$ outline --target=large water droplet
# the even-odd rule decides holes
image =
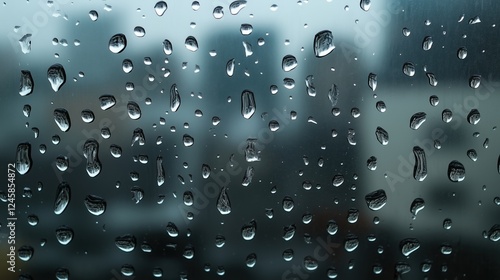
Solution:
[[[227,193],[227,187],[222,187],[222,188],[218,197],[216,206],[218,211],[223,215],[227,215],[227,214],[231,213],[231,205],[228,194]]]
[[[133,251],[136,245],[136,240],[135,236],[127,234],[128,235],[125,235],[119,236],[115,238],[115,245],[121,250],[125,252],[129,252]]]
[[[111,52],[116,54],[120,53],[126,48],[127,44],[127,40],[125,35],[123,34],[116,34],[111,37],[109,41],[108,47]]]
[[[353,252],[359,245],[359,241],[358,237],[352,234],[349,234],[346,238],[344,245],[345,250],[348,252]]]
[[[116,99],[111,95],[103,95],[99,97],[100,106],[102,110],[106,110],[111,108],[112,107],[116,104]]]
[[[253,92],[248,90],[244,90],[242,93],[241,98],[241,112],[242,116],[246,119],[250,119],[253,115],[254,114],[256,109],[256,105],[254,96]]]
[[[16,153],[16,170],[17,170],[19,174],[23,175],[27,173],[31,168],[32,163],[31,154],[31,145],[28,143],[22,143],[17,146]]]
[[[424,51],[426,51],[430,50],[433,44],[433,40],[431,36],[426,36],[423,41],[422,43],[422,47]]]
[[[282,238],[286,241],[288,241],[292,239],[295,234],[296,230],[296,229],[295,225],[291,225],[289,226],[285,226],[283,230],[284,231],[283,234]]]
[[[476,109],[471,109],[467,117],[468,122],[473,125],[476,125],[480,120],[480,114],[478,110]]]
[[[189,147],[193,145],[194,143],[194,138],[191,136],[187,134],[184,134],[183,137],[183,143],[185,147]]]
[[[425,208],[425,201],[421,198],[415,198],[410,207],[410,212],[414,215],[416,216],[418,212]]]
[[[129,117],[134,120],[136,120],[140,118],[141,116],[141,112],[140,108],[138,104],[132,101],[129,101],[127,105],[127,109]]]
[[[21,96],[25,96],[31,94],[33,91],[34,86],[34,82],[30,71],[24,70],[21,71],[20,85],[19,89],[19,93]]]
[[[179,108],[181,104],[181,99],[180,94],[176,85],[177,84],[173,84],[170,89],[170,108],[172,112],[176,112]]]
[[[50,66],[47,71],[47,77],[50,84],[54,92],[57,92],[62,86],[66,81],[66,76],[65,71],[62,65],[60,64],[55,64],[51,66]]]
[[[427,174],[427,163],[426,159],[425,152],[421,147],[416,146],[414,147],[413,148],[413,153],[415,157],[415,162],[413,174],[414,178],[418,181],[422,181],[426,178]]]
[[[92,214],[98,216],[104,213],[106,209],[106,201],[101,197],[94,195],[89,195],[85,198],[84,202],[86,209]]]
[[[245,8],[247,1],[243,0],[239,0],[237,1],[233,1],[230,5],[229,7],[230,11],[231,14],[234,15],[238,14],[243,8]]]
[[[18,258],[23,261],[29,261],[33,255],[34,254],[34,250],[31,246],[23,245],[17,250]],[[20,277],[19,279],[21,279]]]
[[[332,52],[335,48],[334,44],[333,43],[333,35],[331,31],[327,30],[324,30],[319,32],[315,35],[313,45],[315,57],[323,57],[327,55]]]
[[[70,119],[69,114],[66,109],[61,108],[59,108],[54,110],[54,120],[60,129],[61,131],[65,132],[69,130],[71,126],[71,122]]]
[[[382,189],[380,189],[369,193],[365,196],[365,200],[369,209],[376,211],[380,209],[386,205],[387,201],[387,197],[385,191]]]
[[[296,58],[292,55],[287,55],[283,57],[282,62],[282,67],[283,71],[287,72],[291,71],[296,68],[298,64]]]
[[[317,269],[319,265],[317,260],[310,256],[306,256],[304,259],[303,265],[307,270],[312,271]]]
[[[256,233],[256,223],[253,219],[250,223],[244,225],[241,230],[241,233],[244,240],[251,240],[255,237]]]
[[[24,37],[23,35],[19,41],[20,47],[21,47],[21,51],[25,54],[27,54],[31,52],[31,40],[32,34],[25,34]]]
[[[164,1],[160,1],[156,3],[154,7],[155,12],[158,16],[162,16],[164,14],[168,7],[166,2]]]
[[[410,119],[410,128],[414,130],[417,130],[426,120],[426,113],[424,112],[416,112]]]
[[[71,192],[70,191],[70,187],[66,182],[62,182],[57,186],[56,196],[54,204],[54,213],[58,215],[62,213],[66,208],[70,201]]]
[[[371,4],[371,0],[360,0],[360,6],[362,10],[366,12],[367,11],[370,9]]]
[[[83,147],[83,154],[84,156],[87,160],[86,166],[86,170],[87,172],[90,177],[94,177],[96,176],[100,173],[101,169],[101,164],[98,158],[98,150],[99,146],[98,142],[94,139],[88,139],[85,143]]]
[[[465,178],[465,169],[462,163],[461,163],[458,161],[454,160],[450,162],[448,168],[448,176],[451,182],[459,182],[464,180]]]
[[[404,62],[403,68],[402,70],[404,74],[411,77],[412,76],[414,76],[415,72],[415,68],[414,64],[410,62],[406,62],[405,64]]]
[[[223,7],[221,6],[216,6],[213,11],[212,13],[214,18],[216,19],[220,19],[224,16]]]
[[[189,50],[193,52],[197,51],[198,49],[198,43],[195,37],[192,36],[188,36],[185,40],[185,47]]]
[[[418,240],[414,238],[409,238],[401,241],[400,244],[401,251],[404,256],[408,256],[415,251],[420,248],[420,244]]]
[[[56,229],[56,238],[60,244],[65,245],[69,244],[72,241],[74,234],[73,230],[69,227],[65,226],[62,226]]]
[[[377,127],[376,131],[375,132],[376,137],[379,143],[383,145],[387,145],[389,141],[389,135],[387,131],[381,127]]]

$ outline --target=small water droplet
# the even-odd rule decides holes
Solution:
[[[128,234],[126,235],[119,236],[115,238],[115,245],[121,250],[125,252],[130,252],[134,250],[136,245],[136,240],[135,236]]]
[[[105,212],[106,208],[106,201],[101,197],[94,195],[89,195],[85,198],[84,202],[86,209],[92,214],[97,216],[101,215]]]
[[[377,139],[379,143],[383,145],[387,145],[389,142],[389,135],[387,131],[381,127],[377,127],[376,130],[375,134]]]
[[[191,136],[187,134],[184,134],[183,137],[183,143],[185,147],[189,147],[193,145],[194,143],[194,138]]]
[[[171,42],[167,39],[166,38],[163,42],[163,50],[166,55],[171,55],[173,51],[173,48]]]
[[[425,152],[422,148],[421,148],[417,146],[413,147],[413,153],[415,157],[415,162],[413,174],[416,181],[423,181],[427,176],[427,164]]]
[[[400,242],[400,246],[402,254],[407,257],[408,256],[420,248],[420,244],[418,240],[414,238],[407,238],[409,239],[405,239]]]
[[[185,40],[185,47],[189,50],[193,52],[197,51],[198,49],[198,43],[195,37],[192,36],[188,36]]]
[[[467,152],[467,156],[473,161],[477,161],[478,156],[476,150],[474,149],[469,149]]]
[[[463,47],[460,47],[457,52],[457,57],[462,60],[466,58],[468,53],[467,52],[467,48]]]
[[[102,110],[106,110],[111,108],[112,107],[116,104],[116,99],[111,95],[103,95],[99,97],[100,106]]]
[[[289,212],[294,208],[294,202],[292,198],[287,196],[283,198],[282,205],[284,211]]]
[[[256,105],[254,96],[253,92],[248,90],[244,90],[242,93],[241,98],[241,112],[242,116],[246,119],[250,119],[253,115],[254,114],[256,109]]]
[[[411,77],[412,76],[414,76],[415,72],[415,68],[414,64],[410,62],[406,62],[405,64],[404,62],[403,68],[402,70],[404,74]]]
[[[31,94],[33,91],[34,86],[34,82],[30,71],[24,70],[22,70],[21,73],[20,84],[19,89],[19,93],[21,96],[25,96]]]
[[[452,220],[448,218],[446,218],[445,220],[444,218],[443,224],[443,228],[447,230],[451,229],[452,225]]]
[[[27,54],[31,52],[31,40],[32,34],[26,34],[21,37],[21,39],[17,42],[19,42],[21,49],[21,51],[25,54]]]
[[[70,119],[69,114],[66,109],[61,108],[59,108],[54,110],[54,120],[60,129],[61,131],[65,132],[69,130],[71,126],[71,122]]]
[[[471,88],[476,89],[480,86],[481,80],[481,76],[479,75],[473,75],[469,80],[469,85]]]
[[[291,261],[293,259],[294,255],[294,251],[291,249],[285,249],[282,254],[283,259],[286,261]]]
[[[328,99],[330,100],[332,107],[335,107],[337,105],[338,101],[339,94],[339,90],[336,84],[332,84],[332,85],[328,92]]]
[[[402,34],[407,37],[410,36],[411,32],[407,27],[406,27],[402,29]]]
[[[28,143],[22,143],[17,146],[16,153],[16,169],[20,175],[24,175],[25,174],[31,169],[32,162],[31,155],[31,145]]]
[[[138,37],[144,37],[146,33],[144,28],[140,26],[136,26],[134,29],[134,34]]]
[[[378,101],[376,104],[376,109],[380,112],[382,113],[386,111],[387,109],[385,102],[381,101]]]
[[[468,122],[473,125],[476,125],[480,120],[480,114],[478,110],[476,109],[471,109],[467,117]]]
[[[29,261],[32,257],[34,253],[34,249],[30,246],[23,245],[17,250],[18,258],[23,261]],[[31,279],[31,278],[32,277],[28,278]],[[19,279],[21,279],[20,277]]]
[[[214,18],[216,19],[220,19],[224,16],[223,7],[221,6],[216,6],[213,11],[212,13]]]
[[[217,200],[217,209],[222,215],[226,215],[230,213],[231,213],[231,205],[228,194],[227,193],[227,187],[223,187],[221,190]]]
[[[89,16],[92,21],[96,21],[98,18],[98,12],[94,10],[90,10],[92,11],[89,11]]]
[[[248,57],[252,55],[253,54],[252,45],[246,41],[244,41],[242,42],[244,49],[245,53],[245,57]]]
[[[465,169],[462,163],[461,163],[458,161],[454,160],[450,162],[448,168],[448,178],[453,182],[459,182],[464,180],[465,178]]]
[[[368,84],[370,88],[371,89],[373,90],[371,91],[375,91],[377,86],[377,75],[373,73],[370,73],[368,76]]]
[[[359,245],[359,241],[358,237],[352,234],[349,234],[346,238],[344,245],[345,250],[348,252],[353,252]]]
[[[65,245],[69,244],[72,241],[74,234],[73,230],[69,227],[65,226],[62,226],[56,229],[56,238],[60,244]]]
[[[426,36],[423,41],[422,43],[422,47],[424,51],[427,51],[431,49],[433,44],[433,40],[431,36]]]
[[[256,233],[256,223],[253,219],[250,223],[244,225],[241,230],[241,234],[244,240],[251,240],[255,237]]]
[[[282,62],[282,67],[283,71],[287,72],[291,71],[296,68],[298,64],[296,58],[292,55],[287,55],[283,57]]]
[[[253,31],[253,26],[250,24],[241,24],[240,29],[240,33],[245,36],[250,35]]]
[[[54,92],[56,92],[65,84],[66,80],[66,76],[64,68],[61,64],[54,64],[48,68],[47,73],[47,77],[50,84]]]
[[[160,1],[156,3],[154,7],[155,12],[158,16],[162,16],[164,14],[168,7],[166,2],[164,1]]]
[[[432,86],[437,86],[438,82],[438,81],[433,73],[426,73],[426,75],[428,78],[429,84]]]

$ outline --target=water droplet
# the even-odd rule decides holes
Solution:
[[[448,218],[446,218],[443,222],[443,228],[448,230],[451,229],[452,225],[452,220]]]
[[[28,224],[32,226],[36,226],[38,224],[39,220],[38,216],[37,216],[33,214],[27,217]]]
[[[379,143],[383,145],[387,145],[389,141],[389,135],[387,131],[381,127],[377,127],[376,131],[375,132],[376,137]]]
[[[421,271],[425,273],[429,272],[432,266],[432,263],[429,261],[425,261],[427,262],[422,263],[421,267]]]
[[[218,197],[216,206],[218,211],[223,215],[227,215],[227,214],[231,213],[231,205],[228,194],[227,193],[227,187],[222,187],[222,188]]]
[[[376,170],[377,166],[377,158],[373,156],[371,156],[367,161],[367,167],[368,169],[373,171]]]
[[[133,276],[135,272],[135,270],[133,266],[129,264],[125,264],[121,266],[120,272],[123,276],[130,277],[128,276]]]
[[[430,95],[429,101],[431,105],[432,106],[434,107],[438,105],[439,103],[439,99],[436,95],[432,95],[431,97]]]
[[[94,10],[90,10],[92,11],[89,11],[89,16],[92,21],[96,21],[98,18],[98,12]]]
[[[328,92],[328,99],[330,100],[332,107],[335,107],[337,105],[338,101],[339,94],[339,90],[336,84],[332,84],[332,85]]]
[[[127,44],[127,40],[124,34],[116,34],[111,37],[109,41],[108,47],[111,52],[116,54],[120,53],[126,48]]]
[[[478,156],[476,150],[474,149],[469,149],[467,152],[467,156],[473,161],[477,161]]]
[[[387,197],[385,191],[381,189],[369,193],[365,196],[365,200],[369,209],[376,211],[380,209],[386,205],[387,201]]]
[[[491,227],[487,234],[487,236],[491,241],[496,242],[500,240],[500,225],[496,224],[495,225]]]
[[[86,209],[92,214],[98,216],[104,213],[106,209],[106,201],[101,197],[94,195],[89,195],[85,198],[84,202]]]
[[[166,231],[169,236],[174,238],[178,236],[179,234],[178,228],[177,227],[174,223],[170,222],[169,221],[166,227]]]
[[[257,259],[257,255],[254,253],[249,254],[246,258],[246,261],[245,262],[247,266],[247,267],[251,268],[255,266]]]
[[[417,112],[419,113],[415,113],[410,119],[410,128],[414,130],[417,130],[426,120],[426,113],[424,112]]]
[[[195,37],[191,36],[188,36],[185,40],[185,47],[189,50],[193,52],[197,51],[198,47],[198,43]]]
[[[245,36],[250,35],[253,31],[253,26],[250,24],[241,24],[240,29],[241,34]]]
[[[406,27],[402,29],[402,34],[407,37],[410,36],[411,32],[407,27]]]
[[[433,73],[426,73],[427,78],[428,76],[429,84],[432,86],[437,86],[438,82],[438,81]]]
[[[87,160],[86,166],[86,170],[88,174],[91,178],[96,176],[100,173],[101,169],[101,164],[98,158],[98,152],[99,146],[98,142],[94,139],[88,139],[85,143],[83,147],[83,154],[84,156]]]
[[[356,209],[352,208],[348,210],[348,212],[347,221],[352,224],[357,222],[359,217],[359,211]]]
[[[476,125],[480,120],[480,114],[478,110],[476,109],[471,109],[467,117],[468,122],[473,125]]]
[[[479,17],[480,16],[476,16],[472,18],[467,22],[471,25],[476,24],[481,22],[481,21]]]
[[[60,64],[54,64],[48,68],[47,73],[47,77],[50,84],[54,92],[56,92],[63,86],[66,81],[66,76],[65,71],[62,65]]]
[[[60,244],[65,245],[69,244],[72,241],[74,234],[73,230],[69,227],[65,226],[62,226],[56,229],[56,238]]]
[[[335,175],[332,180],[332,185],[336,187],[338,187],[343,184],[344,180],[344,177],[343,176],[339,174],[340,175]]]
[[[289,89],[293,89],[295,86],[295,81],[291,78],[284,78],[283,80],[283,84],[285,88]],[[311,94],[314,94],[315,92],[314,88],[307,87],[307,89],[308,93],[311,92]],[[307,83],[307,78],[306,81]],[[307,84],[305,85],[307,86]]]
[[[463,47],[460,47],[457,52],[457,57],[462,60],[466,58],[467,56],[467,48]]]
[[[243,0],[239,0],[237,1],[233,1],[229,6],[230,12],[232,15],[236,15],[237,14],[244,8],[245,8],[247,1]]]
[[[122,153],[122,150],[120,146],[113,144],[111,145],[110,146],[110,152],[113,157],[117,158],[121,157]]]
[[[452,253],[452,247],[449,245],[444,244],[444,245],[441,246],[441,253],[444,255],[448,255]]]
[[[165,180],[165,173],[164,169],[163,164],[162,165],[163,160],[162,156],[158,156],[156,160],[156,168],[157,172],[156,177],[157,184],[158,186],[162,186],[164,184]]]
[[[425,201],[421,198],[415,198],[410,207],[410,212],[414,215],[416,216],[418,212],[425,208]]]
[[[186,206],[192,206],[194,202],[194,198],[192,192],[188,191],[186,191],[185,193],[184,191],[183,197],[183,201]]]
[[[111,95],[104,95],[99,97],[100,106],[102,110],[106,110],[111,108],[112,107],[116,104],[116,99]]]
[[[360,0],[360,6],[363,11],[367,12],[370,8],[371,4],[371,0]]]
[[[252,55],[253,54],[252,45],[249,43],[245,41],[242,42],[242,43],[244,47],[245,55],[245,57],[248,57]]]
[[[303,264],[306,269],[310,271],[313,271],[317,269],[319,265],[317,260],[310,256],[306,256],[304,259],[304,263]]]
[[[31,106],[29,104],[25,104],[23,107],[23,113],[25,117],[29,117],[31,112]]]
[[[454,160],[450,162],[448,168],[448,175],[449,179],[453,182],[459,182],[464,180],[465,178],[465,169],[462,163],[461,163],[458,161]]]
[[[25,54],[27,54],[31,52],[31,40],[32,34],[25,34],[24,37],[23,35],[19,41],[20,47],[21,47],[21,51]]]
[[[21,71],[20,85],[19,89],[19,93],[21,96],[25,96],[30,94],[33,92],[34,84],[32,76],[30,71],[24,70]]]
[[[65,182],[63,182],[58,185],[54,205],[54,213],[58,215],[62,213],[66,208],[70,201],[70,197],[71,193],[70,190],[70,186]]]
[[[285,249],[282,254],[283,259],[286,261],[291,261],[293,259],[294,255],[294,251],[291,249]]]
[[[173,48],[171,42],[167,39],[166,38],[163,42],[163,50],[166,55],[171,55],[173,51]]]
[[[216,6],[213,11],[213,13],[212,13],[215,19],[220,19],[224,16],[223,7],[221,6]]]
[[[422,46],[423,50],[426,51],[430,50],[433,44],[433,40],[431,36],[426,36],[423,41]]]
[[[412,76],[414,76],[415,72],[415,68],[414,64],[410,62],[406,62],[403,66],[403,70],[402,68],[404,74],[411,77]]]
[[[334,220],[330,220],[328,223],[327,228],[327,233],[330,235],[335,235],[337,233],[338,229],[338,225]]]
[[[242,185],[244,186],[248,186],[251,182],[253,178],[255,172],[253,167],[249,166],[248,166],[245,172],[245,174],[242,181]]]
[[[56,167],[61,171],[66,171],[69,165],[69,159],[65,156],[58,156],[55,163]]]
[[[480,86],[481,80],[481,76],[479,75],[473,75],[469,80],[469,85],[471,88],[476,89]]]
[[[344,245],[345,250],[348,252],[353,252],[359,245],[359,240],[355,235],[349,234],[346,239]]]
[[[185,147],[189,147],[193,145],[194,143],[194,138],[187,134],[184,134],[183,137],[183,143]]]
[[[23,245],[17,250],[18,258],[23,261],[29,261],[33,255],[34,253],[34,249],[30,246]],[[28,278],[31,279],[31,278],[32,277]],[[20,277],[19,279],[21,279]]]
[[[253,219],[250,223],[244,225],[241,230],[241,234],[244,240],[251,240],[255,237],[256,233],[256,223]]]
[[[133,132],[131,147],[132,145],[133,147],[134,143],[139,142],[139,146],[140,144],[141,146],[145,144],[145,137],[142,129],[140,128],[136,128]]]
[[[355,136],[356,133],[354,129],[348,129],[347,135],[347,139],[349,144],[354,146],[355,144],[356,146],[356,141],[354,136]]]
[[[319,58],[319,57],[323,57],[327,55],[332,52],[335,48],[334,44],[333,43],[333,35],[331,31],[328,30],[324,30],[319,32],[315,35],[313,44],[314,52],[315,56]]]
[[[127,105],[127,109],[129,117],[133,120],[136,120],[140,118],[141,116],[141,112],[140,108],[138,104],[132,101],[129,101]]]
[[[135,236],[128,234],[120,236],[119,236],[115,238],[115,245],[121,250],[125,252],[130,252],[134,250],[136,245],[136,240]]]
[[[283,198],[282,205],[284,211],[289,212],[294,208],[294,202],[292,198],[287,196]]]
[[[287,55],[283,57],[282,62],[282,67],[283,71],[287,72],[291,71],[296,68],[298,64],[296,58],[292,55]]]
[[[138,37],[144,37],[146,33],[144,28],[140,26],[136,26],[134,29],[134,34]]]
[[[22,143],[17,146],[16,153],[16,170],[17,170],[19,174],[23,175],[27,173],[31,168],[32,163],[31,154],[31,145],[28,143]]]
[[[387,109],[385,102],[381,101],[378,101],[376,104],[376,109],[380,112],[382,113],[386,111]]]
[[[61,130],[61,131],[65,132],[69,130],[71,125],[69,114],[66,109],[60,108],[59,108],[54,110],[54,119],[56,123]]]
[[[233,58],[229,60],[226,65],[226,72],[229,77],[232,77],[234,73],[235,63],[235,59]]]
[[[373,73],[370,73],[368,76],[368,85],[372,91],[375,91],[377,86],[377,75]]]
[[[275,130],[276,132],[279,128],[280,127],[278,121],[274,120],[271,120],[268,125],[269,129],[274,132]]]
[[[405,239],[400,242],[400,246],[402,254],[407,257],[408,256],[415,251],[420,248],[420,244],[418,240],[414,238],[407,238],[409,239]]]
[[[256,109],[256,105],[254,96],[253,92],[248,90],[244,90],[242,93],[241,98],[241,112],[242,116],[246,119],[250,119],[253,115],[254,114]]]
[[[162,16],[164,14],[168,7],[166,2],[164,1],[160,1],[156,3],[154,7],[155,12],[158,16]]]
[[[423,149],[417,146],[413,146],[413,153],[415,157],[415,162],[413,174],[416,181],[423,181],[427,176],[427,164],[425,152]]]
[[[65,268],[58,268],[55,274],[57,280],[69,280],[69,270]]]
[[[295,234],[296,230],[296,229],[295,225],[291,225],[289,226],[285,226],[283,229],[283,234],[282,238],[286,241],[288,241],[292,239]]]
[[[122,68],[125,73],[130,73],[133,69],[133,64],[131,60],[129,59],[124,59],[122,63]]]
[[[448,123],[452,120],[453,116],[453,115],[452,111],[448,109],[444,109],[442,112],[442,118],[443,122]]]

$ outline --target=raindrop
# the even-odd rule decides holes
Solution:
[[[68,280],[69,278],[69,270],[65,268],[58,268],[55,274],[57,280]]]
[[[452,220],[448,218],[446,218],[443,222],[443,228],[447,230],[451,229],[452,225]]]
[[[54,92],[57,92],[64,84],[66,80],[66,76],[65,71],[62,65],[60,64],[54,64],[48,68],[47,73],[47,77],[50,84]]]
[[[431,105],[432,106],[434,107],[438,105],[439,103],[439,99],[436,95],[432,95],[431,97],[430,95],[429,101]]]
[[[185,147],[189,147],[193,145],[194,143],[194,138],[187,134],[184,134],[183,137],[183,143]]]
[[[163,50],[166,55],[171,55],[173,50],[173,48],[171,42],[167,39],[166,38],[163,42]]]
[[[198,43],[195,37],[191,36],[188,36],[185,40],[185,47],[189,50],[193,52],[197,51],[198,47]]]
[[[237,1],[233,1],[230,5],[229,7],[230,11],[231,14],[234,15],[238,14],[243,8],[245,8],[247,1],[243,0],[239,0]]]
[[[294,251],[291,249],[285,249],[282,254],[283,259],[286,261],[291,261],[293,259],[294,255]]]
[[[471,109],[467,117],[468,122],[473,125],[476,125],[480,120],[480,114],[478,110],[476,109]]]
[[[427,176],[427,164],[425,152],[423,149],[417,146],[413,146],[413,153],[415,157],[415,163],[413,173],[415,180],[419,181],[423,181]]]
[[[169,221],[166,227],[166,231],[169,236],[174,238],[178,236],[179,232],[177,227],[174,223],[170,222]]]
[[[314,52],[315,56],[319,58],[319,57],[323,57],[327,55],[332,52],[335,48],[334,44],[333,43],[333,36],[331,31],[327,30],[324,30],[317,33],[314,38],[314,44],[313,42]]]
[[[403,66],[403,70],[402,68],[404,74],[411,77],[412,76],[414,76],[415,72],[415,68],[414,64],[410,62],[406,62]]]
[[[98,18],[98,12],[94,10],[90,10],[92,11],[89,11],[89,16],[92,21],[96,21]]]
[[[248,255],[245,262],[247,266],[247,267],[251,268],[255,266],[257,259],[257,257],[255,253],[252,253]]]
[[[449,109],[444,109],[442,112],[442,118],[443,122],[448,123],[452,120],[453,116],[453,114],[451,110]]]
[[[242,93],[241,98],[241,112],[242,116],[246,119],[250,119],[253,115],[254,114],[256,109],[256,105],[254,96],[253,92],[252,92],[248,90],[244,90]]]
[[[433,44],[433,40],[431,36],[426,36],[423,41],[422,46],[423,50],[426,51],[430,50]]]
[[[71,125],[69,114],[66,109],[60,108],[59,108],[54,110],[54,119],[61,131],[65,132],[69,130]]]
[[[168,7],[166,2],[162,1],[160,1],[156,3],[154,7],[155,12],[158,16],[162,16],[164,14]]]
[[[127,109],[129,117],[133,120],[136,120],[140,118],[141,116],[141,112],[140,108],[138,104],[132,101],[129,101],[127,105]]]
[[[438,81],[433,73],[426,73],[427,78],[428,76],[429,84],[432,86],[437,86],[438,82]]]
[[[218,6],[214,8],[213,13],[212,13],[215,19],[221,19],[224,15],[223,8],[222,6]]]
[[[411,32],[407,27],[406,27],[402,29],[402,34],[407,37],[410,36]]]
[[[24,70],[21,71],[20,85],[19,89],[19,93],[21,96],[25,96],[30,94],[33,92],[34,84],[32,76],[30,71]]]
[[[454,160],[450,162],[448,168],[448,176],[451,182],[459,182],[464,180],[465,178],[465,169],[462,163],[461,163],[458,161]]]
[[[278,121],[274,120],[271,120],[268,125],[269,129],[274,132],[275,130],[276,132],[279,128],[279,125]]]
[[[336,84],[332,84],[332,85],[328,92],[328,99],[330,100],[332,107],[335,107],[337,105],[338,101],[339,94],[339,90]]]
[[[368,76],[368,85],[372,91],[375,91],[377,86],[377,75],[373,73],[370,73]]]
[[[136,245],[136,240],[135,236],[127,234],[128,235],[125,235],[119,236],[115,238],[115,245],[121,250],[125,252],[130,252],[134,250]]]
[[[328,223],[327,228],[327,233],[330,235],[335,235],[337,233],[338,229],[338,225],[334,220],[330,220]]]
[[[25,174],[31,169],[32,162],[31,155],[31,145],[28,143],[22,143],[17,146],[16,153],[16,169],[20,175],[24,175]]]
[[[417,130],[426,120],[426,113],[424,112],[417,112],[419,113],[415,113],[410,119],[410,128],[414,130]]]
[[[292,198],[287,196],[283,198],[282,205],[284,211],[289,212],[294,208],[294,202]]]
[[[310,271],[313,271],[317,269],[319,265],[317,260],[310,256],[306,256],[304,259],[304,263],[303,263],[305,268]]]
[[[415,198],[410,207],[410,211],[415,217],[418,213],[418,212],[425,208],[425,201],[421,198]]]
[[[113,157],[117,158],[121,157],[122,153],[122,150],[120,146],[113,144],[110,147],[110,152]]]
[[[185,193],[184,191],[183,197],[183,201],[186,206],[192,206],[194,202],[194,200],[192,192],[188,191],[186,191]]]
[[[376,104],[376,109],[380,112],[382,113],[386,111],[387,109],[385,102],[381,101],[378,101]]]
[[[481,76],[479,75],[473,75],[469,80],[469,85],[471,88],[476,89],[480,86],[481,80]]]
[[[181,99],[180,94],[176,85],[177,84],[173,84],[170,89],[170,108],[172,112],[176,112],[179,108],[181,104]]]
[[[312,221],[313,217],[314,216],[310,213],[305,213],[302,217],[302,221],[304,224],[308,224]]]
[[[140,128],[136,128],[133,132],[132,141],[131,146],[132,146],[137,142],[139,142],[139,146],[140,144],[141,146],[145,144],[145,137],[142,129]]]
[[[250,223],[244,225],[241,230],[241,234],[244,240],[251,240],[255,237],[256,233],[256,223],[253,219]]]
[[[246,170],[242,181],[242,185],[244,186],[248,186],[251,182],[253,178],[255,172],[253,167],[249,166]]]
[[[31,113],[31,106],[29,104],[25,104],[23,107],[23,113],[25,117],[29,117]]]
[[[377,166],[377,158],[373,156],[371,156],[367,161],[367,167],[368,169],[373,171],[376,170]]]
[[[462,60],[466,58],[467,56],[467,48],[463,47],[460,47],[457,52],[457,57]]]
[[[253,26],[250,24],[241,24],[240,29],[241,34],[245,36],[248,35],[250,35],[253,31]]]
[[[84,202],[86,209],[92,214],[98,216],[104,213],[106,209],[106,201],[101,197],[94,195],[89,195],[85,198]]]
[[[448,255],[452,253],[452,247],[449,245],[442,245],[441,248],[441,253],[444,255]]]
[[[146,33],[144,28],[140,26],[136,26],[134,29],[134,34],[138,37],[144,37]]]
[[[488,232],[487,236],[491,241],[496,242],[500,240],[500,225],[496,224],[493,226],[492,226]]]
[[[283,229],[283,234],[282,238],[286,241],[288,241],[292,239],[295,234],[296,230],[296,227],[293,225],[289,225],[291,226],[285,226]]]
[[[339,174],[340,175],[335,175],[332,180],[332,185],[336,187],[338,187],[343,184],[344,180],[344,177],[343,176]]]
[[[363,11],[367,12],[370,8],[371,4],[371,0],[360,0],[360,6]]]
[[[70,201],[70,197],[71,193],[70,191],[70,187],[66,182],[62,182],[58,185],[57,189],[56,196],[54,204],[54,213],[58,215],[62,213],[63,213]]]
[[[38,224],[39,220],[38,216],[37,216],[33,214],[34,215],[29,215],[27,218],[28,224],[32,226],[36,226]]]
[[[55,163],[56,167],[61,171],[63,171],[67,170],[69,163],[69,159],[65,156],[58,156]]]
[[[283,84],[285,88],[289,89],[293,89],[295,86],[295,81],[291,78],[284,78],[283,80]],[[312,92],[311,91],[309,87],[307,88],[308,92]]]
[[[200,7],[200,3],[197,1],[193,1],[191,5],[192,9],[195,11],[197,11]]]
[[[376,137],[379,143],[383,145],[387,145],[389,141],[389,135],[387,131],[381,127],[377,127],[376,131],[375,132]]]
[[[348,129],[347,135],[347,139],[349,144],[354,146],[355,144],[356,146],[356,139],[355,141],[354,137],[356,133],[355,130],[350,128],[351,129]]]
[[[387,201],[387,197],[385,191],[381,189],[369,193],[365,196],[365,200],[369,209],[375,211],[379,210],[386,205]]]
[[[17,250],[18,258],[23,261],[29,261],[33,255],[34,253],[34,249],[30,246],[23,245]],[[32,277],[28,278],[31,279],[31,278]],[[20,277],[19,279],[21,279]]]
[[[234,73],[235,63],[235,59],[233,58],[229,60],[226,65],[226,72],[229,77],[232,77]]]
[[[129,59],[124,59],[122,63],[122,68],[125,73],[130,73],[133,69],[133,64],[131,60]]]
[[[110,109],[112,107],[116,104],[116,99],[111,95],[104,95],[99,97],[100,105],[101,109],[104,110]]]
[[[283,71],[287,72],[291,71],[296,68],[298,64],[296,59],[294,56],[290,55],[287,55],[283,57],[282,62],[282,67]]]
[[[81,114],[81,118],[83,122],[88,123],[90,123],[94,121],[94,115],[92,111],[88,109],[84,109],[86,110],[82,110]]]
[[[247,57],[251,56],[253,54],[252,45],[249,43],[245,41],[242,42],[242,43],[244,47],[245,55]]]
[[[21,51],[25,54],[27,54],[31,52],[31,40],[32,34],[25,34],[24,37],[23,35],[19,41],[20,47],[21,47]]]
[[[225,245],[225,241],[226,241],[224,236],[220,235],[216,235],[215,239],[215,243],[216,247],[220,248],[224,246]]]
[[[125,264],[121,267],[120,271],[123,276],[133,276],[135,272],[135,270],[133,266],[129,264]]]
[[[227,187],[222,187],[222,188],[218,197],[217,202],[217,209],[222,215],[226,215],[230,213],[231,213],[231,205],[228,194],[227,193]]]
[[[353,252],[359,245],[359,239],[355,236],[351,234],[349,234],[346,239],[344,245],[345,250],[348,252]]]
[[[420,244],[418,240],[413,238],[407,238],[409,239],[405,239],[400,242],[400,246],[402,254],[407,257],[408,256],[415,251],[420,248]]]
[[[115,35],[114,35],[110,38],[108,46],[110,51],[113,53],[117,54],[122,52],[126,47],[127,46],[127,42],[126,38],[124,34],[117,34]]]
[[[481,21],[479,17],[480,16],[476,16],[472,18],[467,22],[471,25],[476,24],[481,22]]]
[[[429,272],[432,266],[432,263],[429,261],[422,263],[421,267],[421,271],[425,273]]]
[[[474,149],[469,149],[467,152],[467,156],[473,161],[477,161],[478,156],[476,150]]]
[[[347,221],[352,224],[357,222],[359,217],[359,211],[356,209],[352,208],[348,210],[348,212]]]
[[[87,160],[86,166],[86,170],[87,172],[90,177],[94,177],[96,176],[100,173],[101,169],[101,164],[98,158],[98,152],[99,146],[98,142],[94,139],[88,139],[85,143],[83,147],[83,154],[84,156]]]
[[[160,156],[158,156],[156,160],[156,168],[157,172],[156,177],[157,184],[158,186],[162,186],[164,184],[165,180],[165,173],[163,165],[163,158]]]
[[[72,241],[74,234],[73,230],[70,228],[66,226],[62,226],[56,229],[56,238],[60,244],[65,245],[66,245]]]

